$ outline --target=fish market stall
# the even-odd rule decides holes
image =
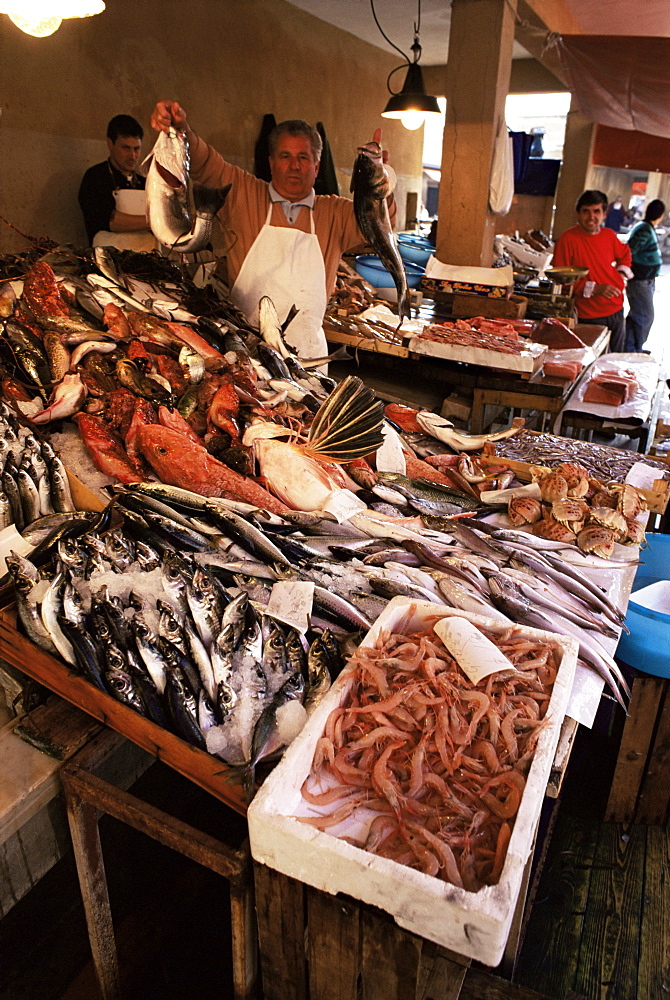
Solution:
[[[468,852],[430,840],[437,832],[418,828],[400,853],[405,856],[359,860],[359,849],[318,829],[308,837],[311,868],[336,845],[341,884],[316,882],[268,853],[268,836],[258,842],[257,859],[289,875],[336,893],[340,888],[367,902],[380,903],[379,889],[358,889],[354,872],[392,872],[396,897],[383,903],[403,928],[468,957],[494,963],[505,948],[513,909],[522,905],[537,823],[552,768],[570,752],[565,747],[566,715],[589,725],[605,683],[625,705],[626,684],[612,660],[643,535],[643,498],[623,483],[593,504],[582,499],[592,487],[576,467],[562,494],[550,499],[544,473],[532,483],[536,509],[563,499],[563,528],[568,537],[553,538],[531,528],[532,520],[499,492],[513,488],[532,505],[528,488],[495,456],[483,476],[472,454],[490,438],[514,439],[523,419],[496,436],[459,433],[437,414],[385,408],[359,377],[336,382],[287,349],[271,300],[264,298],[252,329],[217,288],[197,291],[169,263],[153,275],[145,255],[98,253],[65,276],[62,257],[38,260],[7,288],[1,418],[9,445],[5,459],[3,489],[13,496],[14,465],[25,487],[12,508],[11,537],[35,530],[48,514],[49,496],[43,490],[51,440],[67,453],[67,462],[97,495],[76,502],[93,513],[68,519],[19,552],[14,541],[7,557],[0,655],[165,762],[243,815],[258,784],[302,786],[329,709],[339,707],[365,637],[369,646],[379,634],[394,597],[425,607],[436,617],[480,624],[490,641],[502,630],[523,643],[538,639],[540,669],[550,655],[548,686],[497,721],[483,710],[482,680],[459,683],[425,767],[416,751],[414,781],[441,788],[445,771],[459,767],[463,754],[485,797],[454,835],[475,837],[474,813],[488,814],[486,853],[477,859],[478,885],[471,880]],[[380,731],[371,739],[345,809],[368,806],[387,822],[397,795],[409,798],[412,778],[395,752],[411,720],[381,681]],[[427,688],[412,702],[420,727],[438,696]],[[435,876],[453,851],[452,890]],[[464,743],[456,765],[440,740]],[[596,512],[608,504],[617,536]],[[367,793],[373,778],[381,795],[372,806]],[[465,924],[480,928],[466,947]],[[85,447],[95,473],[78,458]],[[422,454],[415,434],[431,439]]]

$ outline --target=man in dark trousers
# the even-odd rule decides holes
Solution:
[[[552,263],[556,268],[569,266],[586,267],[589,272],[586,278],[576,282],[574,286],[574,300],[579,322],[606,326],[610,331],[610,352],[617,353],[624,351],[625,341],[624,315],[623,311],[625,280],[634,277],[631,268],[631,251],[612,230],[603,226],[607,207],[607,197],[601,190],[585,190],[576,202],[577,224],[564,232],[557,241]]]
[[[646,208],[644,220],[637,223],[631,232],[628,242],[632,255],[633,279],[628,282],[626,290],[629,306],[629,312],[626,318],[626,351],[635,352],[642,352],[654,319],[654,309],[653,300],[656,278],[660,271],[662,259],[655,228],[665,216],[665,205],[660,199],[653,199]]]

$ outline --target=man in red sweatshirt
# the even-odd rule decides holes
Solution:
[[[608,201],[606,193],[596,190],[585,190],[576,202],[577,224],[564,232],[557,241],[552,263],[554,267],[576,266],[590,269],[586,279],[576,282],[574,288],[575,305],[580,323],[605,325],[610,331],[609,352],[618,353],[624,350],[625,331],[623,310],[625,279],[632,278],[630,250],[611,229],[604,227]]]

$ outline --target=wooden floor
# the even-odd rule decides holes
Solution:
[[[497,979],[496,992],[489,992],[491,980],[473,969],[462,993],[468,1000],[528,996],[525,990],[537,991],[538,999],[659,1000],[670,995],[670,834],[661,828],[630,827],[601,823],[623,719],[606,705],[593,732],[580,731],[558,807],[549,804],[543,822],[553,828],[514,977],[520,990]],[[102,818],[101,831],[122,970],[130,1000],[193,1000],[208,996],[218,999],[231,996],[227,890],[225,881],[115,821]],[[8,1000],[98,1000],[73,860],[65,857],[0,923],[0,999]],[[134,786],[137,793],[215,835],[221,823],[236,822],[229,810],[159,763]]]
[[[580,730],[535,898],[529,913],[526,933],[514,980],[532,987],[552,1000],[561,1000],[573,994],[591,1000],[659,1000],[670,995],[670,830],[659,827],[631,826],[602,822],[622,720],[621,713],[609,708],[611,718],[603,720],[601,712],[593,732]]]

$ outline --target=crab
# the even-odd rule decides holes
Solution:
[[[645,527],[643,523],[634,518],[625,518],[626,524],[626,537],[622,540],[624,544],[634,544],[642,547],[646,545]]]
[[[542,516],[542,507],[539,501],[533,497],[519,495],[515,495],[510,498],[508,505],[508,516],[511,522],[516,526],[528,523],[532,524],[540,520]]]
[[[594,554],[606,559],[610,558],[614,552],[615,534],[610,528],[597,524],[589,524],[581,530],[577,536],[577,544],[581,551]]]
[[[562,542],[574,542],[575,538],[574,533],[556,520],[550,516],[545,516],[543,519],[535,523],[533,527],[533,533],[541,537],[555,541]]]
[[[606,507],[616,511],[618,503],[616,494],[604,488],[602,488],[592,496],[590,501],[592,506],[597,507]]]
[[[602,507],[592,506],[589,512],[588,520],[589,524],[594,523],[609,528],[615,533],[615,537],[617,541],[622,540],[628,534],[628,527],[626,519],[619,511],[606,507]]]
[[[608,488],[617,496],[619,511],[627,518],[635,518],[638,514],[647,510],[647,504],[645,499],[639,491],[629,484],[625,483],[623,484],[614,482],[608,484]]]
[[[557,466],[554,472],[565,478],[568,486],[568,496],[579,498],[583,497],[590,491],[588,471],[582,466],[574,462],[563,462]]]
[[[575,526],[583,521],[589,509],[589,505],[583,499],[566,497],[553,502],[551,509],[551,515],[561,524],[574,532],[580,530]]]
[[[542,498],[545,502],[551,503],[557,500],[564,498],[568,495],[568,485],[566,479],[556,472],[551,472],[536,480],[541,492]]]

